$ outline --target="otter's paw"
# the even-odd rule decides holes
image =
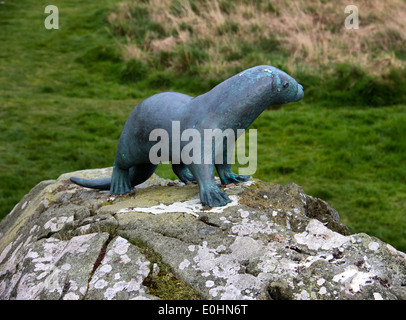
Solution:
[[[232,173],[231,174],[223,177],[220,177],[220,179],[223,185],[227,185],[232,183],[236,184],[248,181],[250,177],[251,176],[245,175],[239,175]]]
[[[179,177],[182,182],[187,183],[191,182],[195,182],[196,180],[192,174],[188,171],[184,172],[183,173],[180,177],[179,175]]]
[[[201,201],[203,205],[206,205],[210,207],[217,207],[224,206],[231,202],[231,201],[228,195],[217,187],[211,187],[201,194]]]
[[[111,186],[110,190],[110,194],[115,195],[130,193],[132,190],[130,185],[126,184],[115,184]]]
[[[184,184],[191,182],[195,182],[196,180],[190,171],[185,165],[179,164],[172,164],[172,168],[174,172],[182,182],[186,183]]]

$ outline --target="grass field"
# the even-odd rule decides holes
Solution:
[[[404,14],[405,1],[394,1],[385,11],[378,1],[359,1],[360,32],[348,36],[343,28],[345,2],[296,1],[285,7],[282,1],[260,1],[253,7],[246,1],[154,1],[121,2],[113,0],[86,2],[76,0],[52,1],[59,9],[59,30],[46,30],[44,25],[46,1],[22,0],[17,3],[0,3],[0,218],[5,216],[26,192],[42,180],[54,179],[63,173],[76,170],[112,166],[117,141],[125,121],[134,106],[142,99],[154,93],[169,90],[198,95],[234,73],[258,64],[271,64],[288,71],[305,86],[305,99],[299,103],[289,104],[277,111],[267,110],[252,124],[258,131],[258,169],[254,177],[282,184],[293,182],[302,186],[307,194],[324,199],[339,212],[342,219],[353,233],[364,232],[375,236],[406,252],[406,72],[404,67],[406,56]],[[174,178],[169,166],[160,166],[157,173],[164,176]],[[388,15],[392,17],[389,24],[382,23]],[[284,21],[286,28],[277,27]]]

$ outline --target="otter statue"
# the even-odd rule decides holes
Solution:
[[[205,129],[218,129],[222,130],[231,129],[235,132],[239,129],[247,129],[254,120],[270,105],[276,105],[300,101],[304,96],[303,87],[294,79],[286,73],[275,67],[267,65],[260,65],[243,71],[222,82],[206,93],[196,97],[192,97],[181,93],[171,92],[158,93],[140,102],[132,111],[123,128],[118,144],[113,169],[112,177],[99,179],[85,179],[72,177],[70,181],[85,187],[104,190],[110,190],[110,194],[122,194],[130,192],[133,187],[147,180],[154,172],[158,165],[150,160],[150,151],[156,142],[150,139],[150,133],[155,129],[159,128],[169,132],[168,138],[172,141],[171,129],[174,122],[179,122],[180,133],[188,129],[198,130],[202,135]],[[216,169],[222,184],[239,183],[249,180],[249,176],[235,174],[231,170],[231,164],[227,161],[229,154],[223,149],[223,154],[217,156],[213,145],[210,162],[206,158],[199,161],[186,164],[181,161],[172,161],[180,156],[169,151],[169,159],[172,163],[172,169],[182,182],[198,181],[201,204],[213,207],[224,206],[231,201],[226,193],[221,190],[215,183],[214,168]],[[180,140],[180,150],[188,142]],[[224,160],[216,163],[214,159],[219,157]]]

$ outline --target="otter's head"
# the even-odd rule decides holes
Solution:
[[[270,66],[263,66],[263,72],[267,73],[272,79],[272,89],[273,103],[284,104],[290,102],[296,102],[302,99],[304,96],[303,86],[300,84],[293,78],[289,75],[283,71],[277,68]]]

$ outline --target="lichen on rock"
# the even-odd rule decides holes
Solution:
[[[111,196],[109,192],[87,189],[70,183],[69,177],[74,175],[89,178],[103,177],[111,174],[111,168],[63,174],[58,180],[43,181],[31,190],[0,223],[0,299],[159,299],[150,292],[151,279],[162,276],[158,265],[149,261],[148,251],[160,257],[160,265],[175,275],[177,284],[182,283],[194,296],[210,299],[406,299],[406,255],[378,239],[365,234],[350,234],[348,228],[340,222],[339,214],[324,201],[305,194],[302,188],[294,184],[283,186],[253,179],[239,185],[222,187],[232,200],[227,206],[219,208],[201,207],[198,196],[198,186],[160,178],[156,175],[127,195]]]
[[[95,270],[89,283],[89,287],[87,292],[86,299],[106,300],[119,299],[156,299],[153,296],[148,294],[148,290],[143,284],[143,280],[149,275],[150,269],[149,267],[150,263],[140,252],[137,248],[122,237],[117,236],[109,243],[99,264],[94,266]]]

